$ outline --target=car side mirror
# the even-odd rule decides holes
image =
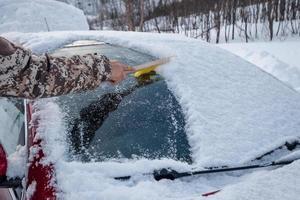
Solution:
[[[1,143],[0,144],[0,188],[16,188],[21,186],[21,179],[18,178],[14,179],[7,179],[6,172],[7,174],[7,169],[8,165],[6,153]]]

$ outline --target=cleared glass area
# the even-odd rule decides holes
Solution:
[[[130,77],[117,87],[107,84],[105,84],[93,91],[59,97],[58,102],[65,113],[65,118],[68,128],[68,138],[70,149],[70,159],[80,159],[83,161],[91,161],[89,160],[101,161],[109,159],[115,159],[141,157],[152,159],[159,158],[170,158],[191,163],[190,149],[185,132],[185,123],[182,110],[176,99],[167,86],[163,78],[156,74],[151,74],[138,80],[134,77]],[[53,53],[53,55],[60,56],[70,56],[76,54],[82,54],[98,52],[107,56],[111,59],[115,59],[132,66],[144,63],[156,59],[153,57],[128,48],[90,41],[88,44],[84,41],[79,43],[69,45]]]

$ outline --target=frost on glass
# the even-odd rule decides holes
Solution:
[[[162,77],[156,74],[137,80],[131,76],[120,85],[116,86],[105,84],[95,90],[73,95],[67,95],[59,98],[58,102],[65,114],[65,119],[67,123],[69,150],[71,159],[80,159],[84,161],[89,161],[91,160],[100,161],[109,159],[136,158],[140,157],[152,159],[161,158],[170,158],[187,162],[191,162],[189,147],[185,132],[185,122],[182,110],[176,99],[167,86]],[[53,53],[59,55],[70,56],[74,54],[82,54],[96,52],[102,53],[112,59],[118,60],[131,66],[138,65],[156,58],[127,48],[100,43],[85,45],[81,43],[75,47],[70,45]]]

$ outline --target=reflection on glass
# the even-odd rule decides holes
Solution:
[[[0,133],[0,140],[7,154],[11,154],[12,153],[16,150],[16,146],[19,144],[19,140],[20,134],[24,129],[24,117],[23,100],[18,99],[0,98],[0,128],[1,126]]]

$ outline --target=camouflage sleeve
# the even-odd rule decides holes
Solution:
[[[89,54],[81,56],[78,55],[70,57],[53,57],[46,54],[41,56],[32,55],[30,51],[23,48],[14,46],[15,50],[13,54],[7,55],[0,54],[0,96],[9,96],[27,98],[31,99],[56,96],[86,90],[90,90],[98,87],[101,82],[109,79],[111,75],[111,67],[109,59],[102,55],[94,54]]]

